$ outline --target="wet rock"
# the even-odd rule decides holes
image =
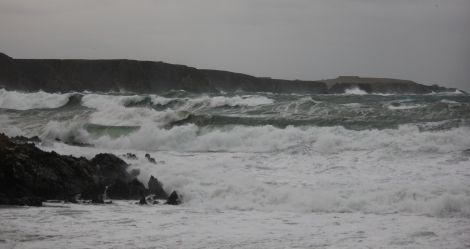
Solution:
[[[171,205],[177,205],[181,204],[181,200],[180,197],[176,191],[173,191],[168,198],[166,202],[166,204]]]
[[[128,183],[130,191],[130,198],[133,199],[139,199],[139,198],[148,194],[148,190],[139,180],[135,179],[133,179]]]
[[[140,175],[140,169],[133,169],[130,171],[130,175],[135,178],[136,177],[139,175]]]
[[[45,199],[65,199],[86,191],[96,184],[93,177],[94,167],[84,158],[77,158],[69,156],[63,156],[53,152],[45,152],[38,149],[32,144],[16,144],[3,134],[0,134],[0,193],[3,193],[10,200],[26,197],[39,197]],[[35,204],[35,201],[14,201],[19,204],[23,202],[27,204]]]
[[[93,159],[89,160],[83,157],[77,157],[61,155],[53,151],[45,152],[39,149],[33,144],[28,143],[22,144],[17,144],[4,135],[0,133],[0,204],[13,205],[31,205],[36,206],[41,205],[42,200],[62,200],[67,202],[82,203],[87,200],[92,203],[102,204],[106,202],[107,197],[114,199],[121,199],[146,200],[146,203],[158,203],[157,199],[166,199],[168,204],[176,205],[181,202],[177,193],[173,192],[168,199],[168,195],[164,190],[160,181],[152,175],[148,183],[148,189],[135,177],[140,174],[140,170],[127,171],[129,165],[115,155],[103,153],[96,155]],[[151,193],[154,197],[148,202],[145,197]],[[148,160],[154,159],[147,155]]]
[[[148,193],[148,191],[142,183],[136,179],[134,179],[128,182],[121,180],[123,179],[117,179],[116,182],[109,186],[108,190],[108,194],[109,198],[114,199],[122,199],[137,200],[141,199],[142,195],[144,195]]]
[[[36,143],[34,144],[41,143],[41,139],[37,136],[30,137],[20,136],[14,136],[16,137],[12,137],[11,140],[12,141],[17,144]]]
[[[162,199],[154,197],[156,196],[152,194],[151,194],[147,196],[146,195],[146,199],[147,203],[152,204],[159,204]]]
[[[43,199],[54,199],[74,202],[77,195],[96,203],[103,203],[103,197],[105,186],[111,186],[110,197],[117,199],[139,199],[142,193],[148,193],[145,187],[132,175],[127,172],[128,165],[113,154],[99,154],[90,161],[85,158],[60,155],[55,152],[45,152],[39,149],[33,144],[17,144],[4,135],[0,133],[0,204],[29,205],[37,205]]]
[[[94,195],[91,201],[91,203],[96,204],[104,204],[103,196],[99,194],[98,195]]]
[[[145,153],[145,157],[149,160],[148,161],[154,164],[156,164],[156,160],[153,158],[147,153],[146,155]]]
[[[85,143],[79,141],[74,137],[69,137],[64,141],[59,138],[57,138],[53,139],[57,142],[63,143],[68,145],[82,147],[91,147],[95,146],[93,144]]]
[[[128,185],[127,182],[126,182],[122,180],[117,180],[112,184],[110,185],[107,191],[107,194],[108,198],[115,199],[129,199],[130,195],[130,190]]]
[[[135,160],[139,159],[138,158],[135,154],[132,153],[127,153],[122,156],[128,159]]]
[[[147,205],[146,197],[143,195],[142,195],[139,202],[140,205]]]
[[[45,201],[42,198],[33,196],[26,196],[28,197],[24,197],[11,199],[9,205],[13,205],[28,206],[42,206],[43,201]]]
[[[168,195],[164,190],[160,181],[152,175],[149,180],[148,183],[148,187],[150,194],[154,194],[156,199],[167,199],[168,197]]]
[[[131,175],[127,172],[127,168],[129,165],[121,159],[116,156],[112,154],[102,153],[95,156],[91,161],[92,164],[96,166],[97,174],[100,178],[100,182],[104,184],[105,186],[110,185],[119,180],[124,182],[128,182],[132,179]]]

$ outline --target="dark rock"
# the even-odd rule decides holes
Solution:
[[[139,159],[138,158],[135,154],[132,153],[127,153],[122,156],[128,159],[135,160]]]
[[[156,199],[167,199],[168,197],[168,195],[164,190],[160,181],[158,181],[158,179],[153,176],[151,176],[148,182],[148,187],[150,194],[154,194]]]
[[[121,179],[117,179],[114,184],[110,185],[108,189],[108,194],[109,198],[114,199],[141,199],[142,194],[143,195],[147,195],[148,191],[142,183],[136,179],[134,179],[128,182],[126,182]]]
[[[97,194],[95,195],[94,195],[91,201],[91,203],[98,204],[104,204],[104,200],[102,195],[101,194]]]
[[[147,204],[146,197],[143,195],[142,195],[139,202],[140,205],[146,205]]]
[[[110,185],[116,181],[119,180],[126,182],[130,181],[132,178],[127,171],[128,164],[118,157],[112,154],[104,153],[96,155],[92,160],[91,158],[91,163],[96,166],[97,172],[96,172],[99,177],[101,182],[105,185]]]
[[[146,189],[144,185],[138,180],[137,179],[133,179],[128,183],[130,191],[130,198],[133,199],[140,199],[138,198],[148,194],[148,189]]]
[[[39,197],[29,196],[26,197],[14,198],[10,200],[10,201],[9,205],[32,206],[42,206],[43,199]]]
[[[176,191],[173,191],[168,198],[166,202],[166,204],[171,205],[177,205],[181,204],[181,200],[180,197]]]
[[[40,143],[41,141],[41,139],[37,136],[30,137],[20,136],[16,136],[10,139],[17,144],[35,143]]]
[[[69,156],[63,156],[53,152],[45,152],[38,149],[32,144],[15,144],[9,138],[0,133],[0,191],[11,200],[23,197],[39,197],[45,199],[67,199],[77,194],[86,192],[96,185],[93,175],[95,168],[84,158],[77,158]]]
[[[45,152],[39,149],[33,144],[17,144],[4,135],[0,133],[0,204],[25,205],[37,205],[44,199],[50,199],[63,200],[72,202],[76,201],[76,196],[80,195],[83,199],[88,199],[95,203],[103,203],[103,197],[106,186],[111,186],[108,190],[111,198],[120,199],[140,199],[141,195],[148,193],[144,185],[126,171],[128,164],[112,154],[99,154],[90,161],[82,157],[78,158],[71,156],[60,155],[55,152]]]
[[[133,169],[130,171],[130,175],[135,178],[136,177],[139,175],[140,175],[140,169]]]
[[[82,147],[93,147],[93,144],[84,143],[79,141],[74,136],[70,136],[72,137],[68,137],[64,142],[63,140],[59,138],[57,138],[53,139],[57,142],[63,143],[68,145]]]
[[[154,196],[156,195],[151,194],[147,196],[146,195],[146,199],[147,203],[154,204],[159,204],[161,199],[159,197],[158,199]]]
[[[120,179],[116,180],[115,181],[115,182],[109,186],[107,190],[107,194],[108,198],[115,199],[129,199],[130,195],[130,190],[128,185],[127,182],[124,181]]]
[[[154,164],[156,164],[156,160],[153,158],[147,153],[146,155],[145,153],[145,157],[149,160],[148,161]]]

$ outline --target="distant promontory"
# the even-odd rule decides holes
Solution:
[[[14,59],[0,52],[0,87],[9,90],[58,92],[83,91],[117,92],[122,91],[140,93],[159,93],[174,90],[183,90],[191,92],[259,92],[329,94],[344,93],[346,89],[357,88],[368,93],[424,94],[435,92],[453,92],[457,89],[441,87],[436,85],[429,86],[406,80],[379,78],[365,78],[354,76],[341,76],[335,79],[311,81],[273,79],[264,77],[256,77],[244,74],[215,70],[199,69],[182,65],[177,65],[160,62],[119,59],[107,60],[57,59]]]

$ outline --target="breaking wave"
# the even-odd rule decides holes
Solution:
[[[181,191],[186,205],[225,209],[291,210],[309,212],[415,213],[440,217],[470,217],[470,193],[468,184],[464,183],[470,158],[470,125],[469,98],[463,95],[389,96],[367,94],[359,89],[349,89],[346,94],[326,96],[258,94],[254,95],[192,95],[181,91],[158,95],[126,95],[83,93],[51,94],[42,92],[26,93],[0,90],[0,131],[11,135],[39,135],[45,149],[79,152],[83,151],[121,153],[152,153],[158,163],[150,164],[142,154],[130,167],[142,169],[141,180],[146,182],[150,174],[158,174],[166,188]],[[96,148],[83,148],[69,145],[92,146]],[[458,173],[463,179],[454,178]],[[159,163],[166,160],[169,164]]]
[[[0,108],[9,109],[20,110],[24,110],[44,108],[57,108],[64,105],[68,102],[69,98],[73,94],[69,93],[65,94],[51,93],[47,93],[42,91],[31,93],[26,93],[14,91],[8,91],[4,89],[0,89]]]
[[[370,130],[351,130],[340,127],[294,127],[278,128],[270,125],[260,126],[204,127],[191,124],[173,127],[169,129],[161,128],[151,123],[144,124],[141,128],[129,126],[118,127],[114,126],[94,128],[97,134],[83,122],[66,121],[62,122],[50,121],[41,135],[44,139],[52,140],[58,138],[64,141],[72,139],[81,143],[92,144],[100,148],[117,149],[128,149],[152,151],[159,151],[166,150],[194,152],[278,152],[316,154],[333,154],[348,151],[380,151],[393,154],[408,153],[446,153],[460,151],[470,148],[470,127],[462,127],[436,131],[423,129],[415,125],[402,125],[398,129]],[[110,134],[109,130],[115,130],[116,134]]]
[[[344,94],[349,95],[364,95],[368,94],[367,92],[357,87],[351,87],[353,88],[345,89]]]

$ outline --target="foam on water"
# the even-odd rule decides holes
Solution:
[[[360,89],[361,88],[355,87],[351,87],[353,88],[345,89],[344,94],[349,95],[364,95],[369,94],[365,91]]]
[[[8,91],[4,89],[0,89],[0,108],[20,110],[36,109],[41,108],[56,108],[62,106],[67,103],[68,100],[71,95],[70,93],[64,94],[51,93],[47,93],[42,91],[31,93],[26,93],[14,91]]]
[[[83,94],[82,104],[54,110],[21,110],[23,103],[9,103],[13,110],[0,109],[0,131],[11,135],[39,135],[43,141],[40,149],[90,158],[99,153],[107,152],[119,155],[134,153],[139,159],[133,160],[121,157],[130,164],[129,170],[140,169],[139,179],[146,184],[151,175],[156,176],[168,191],[177,190],[183,197],[183,206],[171,207],[165,205],[137,206],[130,202],[117,202],[113,205],[101,206],[65,204],[61,207],[12,209],[0,211],[0,246],[59,248],[68,246],[71,242],[77,247],[110,248],[142,247],[195,248],[245,247],[262,248],[322,247],[341,248],[420,248],[463,248],[467,245],[470,226],[470,129],[468,121],[469,99],[464,96],[444,95],[413,96],[345,95],[324,96],[260,94],[254,95],[223,96],[193,95],[178,92],[165,95],[139,95]],[[315,118],[326,120],[334,116],[334,122],[319,126],[308,123],[297,126],[288,125],[283,128],[251,122],[244,126],[225,118],[218,126],[211,123],[173,123],[190,115],[220,116],[253,119],[268,116],[275,122],[277,117],[289,121]],[[397,127],[368,126],[363,125],[357,130],[342,127],[351,119],[372,123],[392,120]],[[58,142],[57,138],[64,142],[90,144],[95,147],[80,147]],[[148,153],[157,160],[154,165],[144,157]],[[101,132],[113,128],[117,133]],[[393,110],[397,106],[405,111]]]
[[[416,104],[414,105],[410,104],[412,105],[402,105],[404,104],[396,106],[391,105],[387,106],[388,109],[393,110],[403,110],[419,108],[423,107],[423,105]]]
[[[162,126],[172,121],[178,120],[186,116],[184,113],[180,113],[172,110],[162,111],[157,111],[151,108],[141,107],[125,107],[128,103],[141,101],[146,97],[137,95],[129,96],[99,95],[97,94],[87,94],[82,98],[83,105],[87,107],[96,109],[96,112],[92,113],[89,119],[89,122],[94,124],[114,126],[139,126],[146,122],[151,122],[156,124]],[[159,99],[153,96],[152,101],[167,101],[164,99]]]
[[[50,121],[41,137],[52,139],[57,138],[63,139],[71,136],[78,139],[82,142],[94,144],[98,147],[112,149],[131,149],[153,151],[166,150],[185,151],[254,152],[265,152],[288,151],[295,153],[321,153],[332,154],[347,151],[381,151],[385,153],[446,153],[470,148],[470,127],[460,127],[447,130],[431,131],[421,131],[417,125],[403,125],[396,129],[374,130],[364,130],[358,131],[346,129],[342,127],[297,127],[289,126],[285,128],[277,128],[269,125],[263,126],[237,126],[217,128],[213,127],[201,127],[191,124],[173,127],[169,129],[161,128],[152,123],[143,124],[138,130],[130,134],[117,137],[111,137],[107,135],[93,137],[83,129],[83,123],[79,121],[68,121],[62,122]]]
[[[25,135],[23,131],[15,125],[7,115],[0,115],[0,133],[3,133],[9,136],[16,136]]]
[[[230,97],[218,96],[210,98],[210,107],[229,106],[255,106],[262,105],[271,104],[274,102],[273,100],[263,96],[255,96],[248,95],[244,96],[238,96]]]

